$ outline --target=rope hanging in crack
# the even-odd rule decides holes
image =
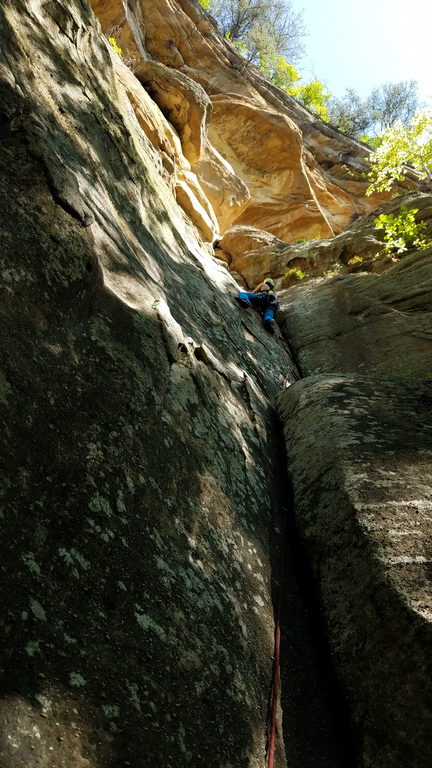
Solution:
[[[282,525],[280,553],[280,563],[279,582],[278,597],[275,624],[273,673],[271,695],[270,725],[269,730],[267,757],[267,768],[274,768],[274,759],[276,734],[277,705],[279,692],[280,670],[281,621],[282,609],[283,586],[285,565],[285,539],[287,511],[283,510],[284,515]]]

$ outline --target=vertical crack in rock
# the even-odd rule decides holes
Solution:
[[[284,549],[284,571],[281,620],[281,703],[277,726],[278,732],[283,734],[284,757],[291,768],[355,768],[357,764],[354,747],[354,738],[343,688],[335,676],[321,604],[318,598],[317,585],[310,564],[309,554],[299,535],[291,486],[286,476],[285,463],[286,459],[280,425],[275,425],[275,430],[280,436],[279,466],[281,513],[286,517],[285,542],[281,541],[282,518],[277,519],[272,539],[273,602],[276,607],[279,597],[280,558]],[[277,748],[276,753],[276,766],[281,758]]]
[[[139,0],[126,10],[120,1],[92,2],[108,34],[120,22],[120,38],[145,60],[139,68],[149,94],[110,47],[88,5],[81,0],[4,0],[0,9],[0,135],[2,330],[0,369],[1,450],[5,460],[0,475],[1,558],[0,763],[2,767],[140,768],[151,761],[166,767],[204,765],[216,768],[263,768],[273,648],[275,576],[278,572],[280,516],[286,497],[280,435],[272,403],[283,388],[299,377],[285,341],[267,334],[255,312],[246,315],[231,301],[238,288],[232,275],[213,258],[212,244],[238,218],[249,225],[236,234],[267,249],[258,269],[284,275],[289,241],[308,227],[311,237],[341,231],[357,213],[370,211],[375,202],[358,195],[365,186],[363,147],[318,124],[311,114],[239,68],[239,59],[196,7],[187,2]],[[413,695],[430,674],[429,538],[430,460],[428,382],[401,382],[406,349],[415,375],[430,375],[430,252],[379,275],[324,285],[325,324],[310,287],[288,304],[284,326],[305,377],[278,398],[293,481],[295,515],[321,597],[328,638],[340,685],[350,704],[360,764],[366,768],[429,768],[427,686]],[[324,689],[333,685],[313,641],[315,609],[294,586],[299,571],[308,586],[292,530],[293,550],[287,581],[283,702],[286,755],[279,721],[277,768],[348,768],[351,752],[338,742]],[[317,264],[335,248],[347,260],[355,230],[316,247]],[[247,281],[257,273],[258,252],[231,260]],[[397,383],[358,376],[370,360],[375,374],[389,374],[398,356]],[[363,241],[373,254],[379,246],[365,234]],[[351,356],[343,349],[354,339],[359,351]],[[341,165],[341,159],[357,172],[354,181]],[[416,427],[405,446],[405,424]],[[367,297],[372,283],[385,289]],[[368,353],[373,330],[376,353]]]

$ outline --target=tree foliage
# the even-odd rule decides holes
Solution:
[[[375,131],[380,132],[389,128],[399,119],[405,126],[410,122],[419,106],[418,101],[417,85],[416,81],[410,81],[402,81],[398,83],[385,83],[377,88],[373,89],[367,101],[371,117]]]
[[[354,89],[348,88],[342,98],[337,98],[333,97],[329,106],[329,114],[330,122],[340,130],[349,135],[355,138],[359,138],[366,133],[370,125],[370,119],[366,108],[366,104]]]
[[[297,99],[312,111],[319,115],[323,120],[328,120],[327,103],[331,96],[326,90],[324,84],[316,78],[307,83],[303,82],[301,73],[282,56],[276,57],[267,56],[260,59],[260,67],[273,83],[284,90],[287,94]]]
[[[297,69],[293,65],[288,63],[285,57],[281,56],[274,57],[264,56],[260,56],[260,68],[273,83],[284,90],[291,95],[298,97],[300,92],[299,84],[301,81],[301,76]]]
[[[403,179],[405,168],[408,164],[417,170],[421,179],[432,180],[432,110],[419,110],[408,125],[404,125],[399,121],[382,133],[380,146],[369,156],[370,170],[369,177],[372,181],[365,194],[369,195],[375,191],[389,190],[395,181]]]
[[[323,120],[328,121],[329,119],[327,104],[331,96],[325,89],[325,85],[317,79],[314,79],[303,86],[300,93],[300,101],[307,107],[320,116]]]
[[[354,89],[348,88],[342,98],[334,98],[327,90],[325,85],[316,77],[306,83],[294,66],[304,53],[303,41],[305,33],[302,11],[296,11],[291,0],[199,0],[201,6],[210,12],[218,23],[221,31],[247,61],[258,65],[273,82],[321,117],[352,137],[365,141],[375,147],[379,144],[378,133],[400,119],[404,125],[411,119],[418,105],[416,81],[385,83],[374,89],[366,99],[362,99]]]
[[[410,249],[422,250],[428,248],[432,245],[432,241],[424,236],[424,231],[427,225],[425,221],[416,222],[415,215],[419,210],[415,208],[409,210],[407,206],[401,206],[400,210],[398,214],[382,214],[373,220],[377,229],[384,229],[384,233],[385,247],[382,255],[401,254]]]
[[[303,39],[305,34],[302,12],[296,11],[293,6],[291,0],[210,0],[208,9],[220,26],[222,33],[234,43],[239,41],[247,47],[249,61],[257,64],[261,55],[283,55],[291,61],[297,61],[304,53]]]
[[[398,120],[405,125],[410,121],[418,107],[417,83],[413,81],[402,81],[398,83],[385,83],[373,89],[367,99],[362,99],[355,89],[346,89],[344,96],[340,98],[332,98],[329,104],[329,114],[330,122],[342,131],[355,138],[365,140],[375,137],[382,131],[390,127]]]

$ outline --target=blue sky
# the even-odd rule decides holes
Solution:
[[[432,0],[364,0],[355,4],[346,0],[295,0],[293,4],[297,10],[303,8],[305,25],[308,35],[305,40],[306,53],[298,67],[307,80],[314,75],[325,82],[330,92],[339,97],[347,87],[354,87],[364,98],[374,87],[386,82],[398,82],[402,80],[414,80],[418,82],[420,100],[432,108],[432,66],[431,43],[432,19]]]

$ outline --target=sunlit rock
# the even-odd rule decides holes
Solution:
[[[201,9],[189,0],[181,2],[141,0],[122,14],[118,1],[106,4],[93,0],[95,10],[103,22],[104,28],[118,24],[126,40],[133,37],[137,49],[143,51],[143,71],[156,71],[158,61],[174,74],[173,80],[182,73],[200,85],[212,99],[213,114],[209,124],[209,139],[248,189],[252,198],[244,211],[240,205],[235,220],[230,216],[230,225],[235,221],[269,231],[280,239],[291,241],[301,238],[325,237],[340,232],[350,224],[353,215],[367,213],[388,197],[389,193],[375,194],[368,198],[363,195],[368,185],[367,147],[327,125],[266,79],[256,67],[249,65],[217,31]],[[159,84],[156,89],[162,108],[169,107],[170,99]],[[196,150],[196,141],[183,140],[189,158]],[[213,188],[223,189],[225,175],[222,171],[219,183],[211,182]],[[153,83],[159,79],[156,75],[146,75]],[[222,220],[221,230],[228,226]]]
[[[213,208],[214,214],[217,218],[220,232],[224,233],[239,216],[248,205],[250,200],[250,192],[240,177],[235,174],[233,169],[225,158],[208,142],[205,153],[201,161],[193,165],[193,169],[196,174],[205,193]]]

